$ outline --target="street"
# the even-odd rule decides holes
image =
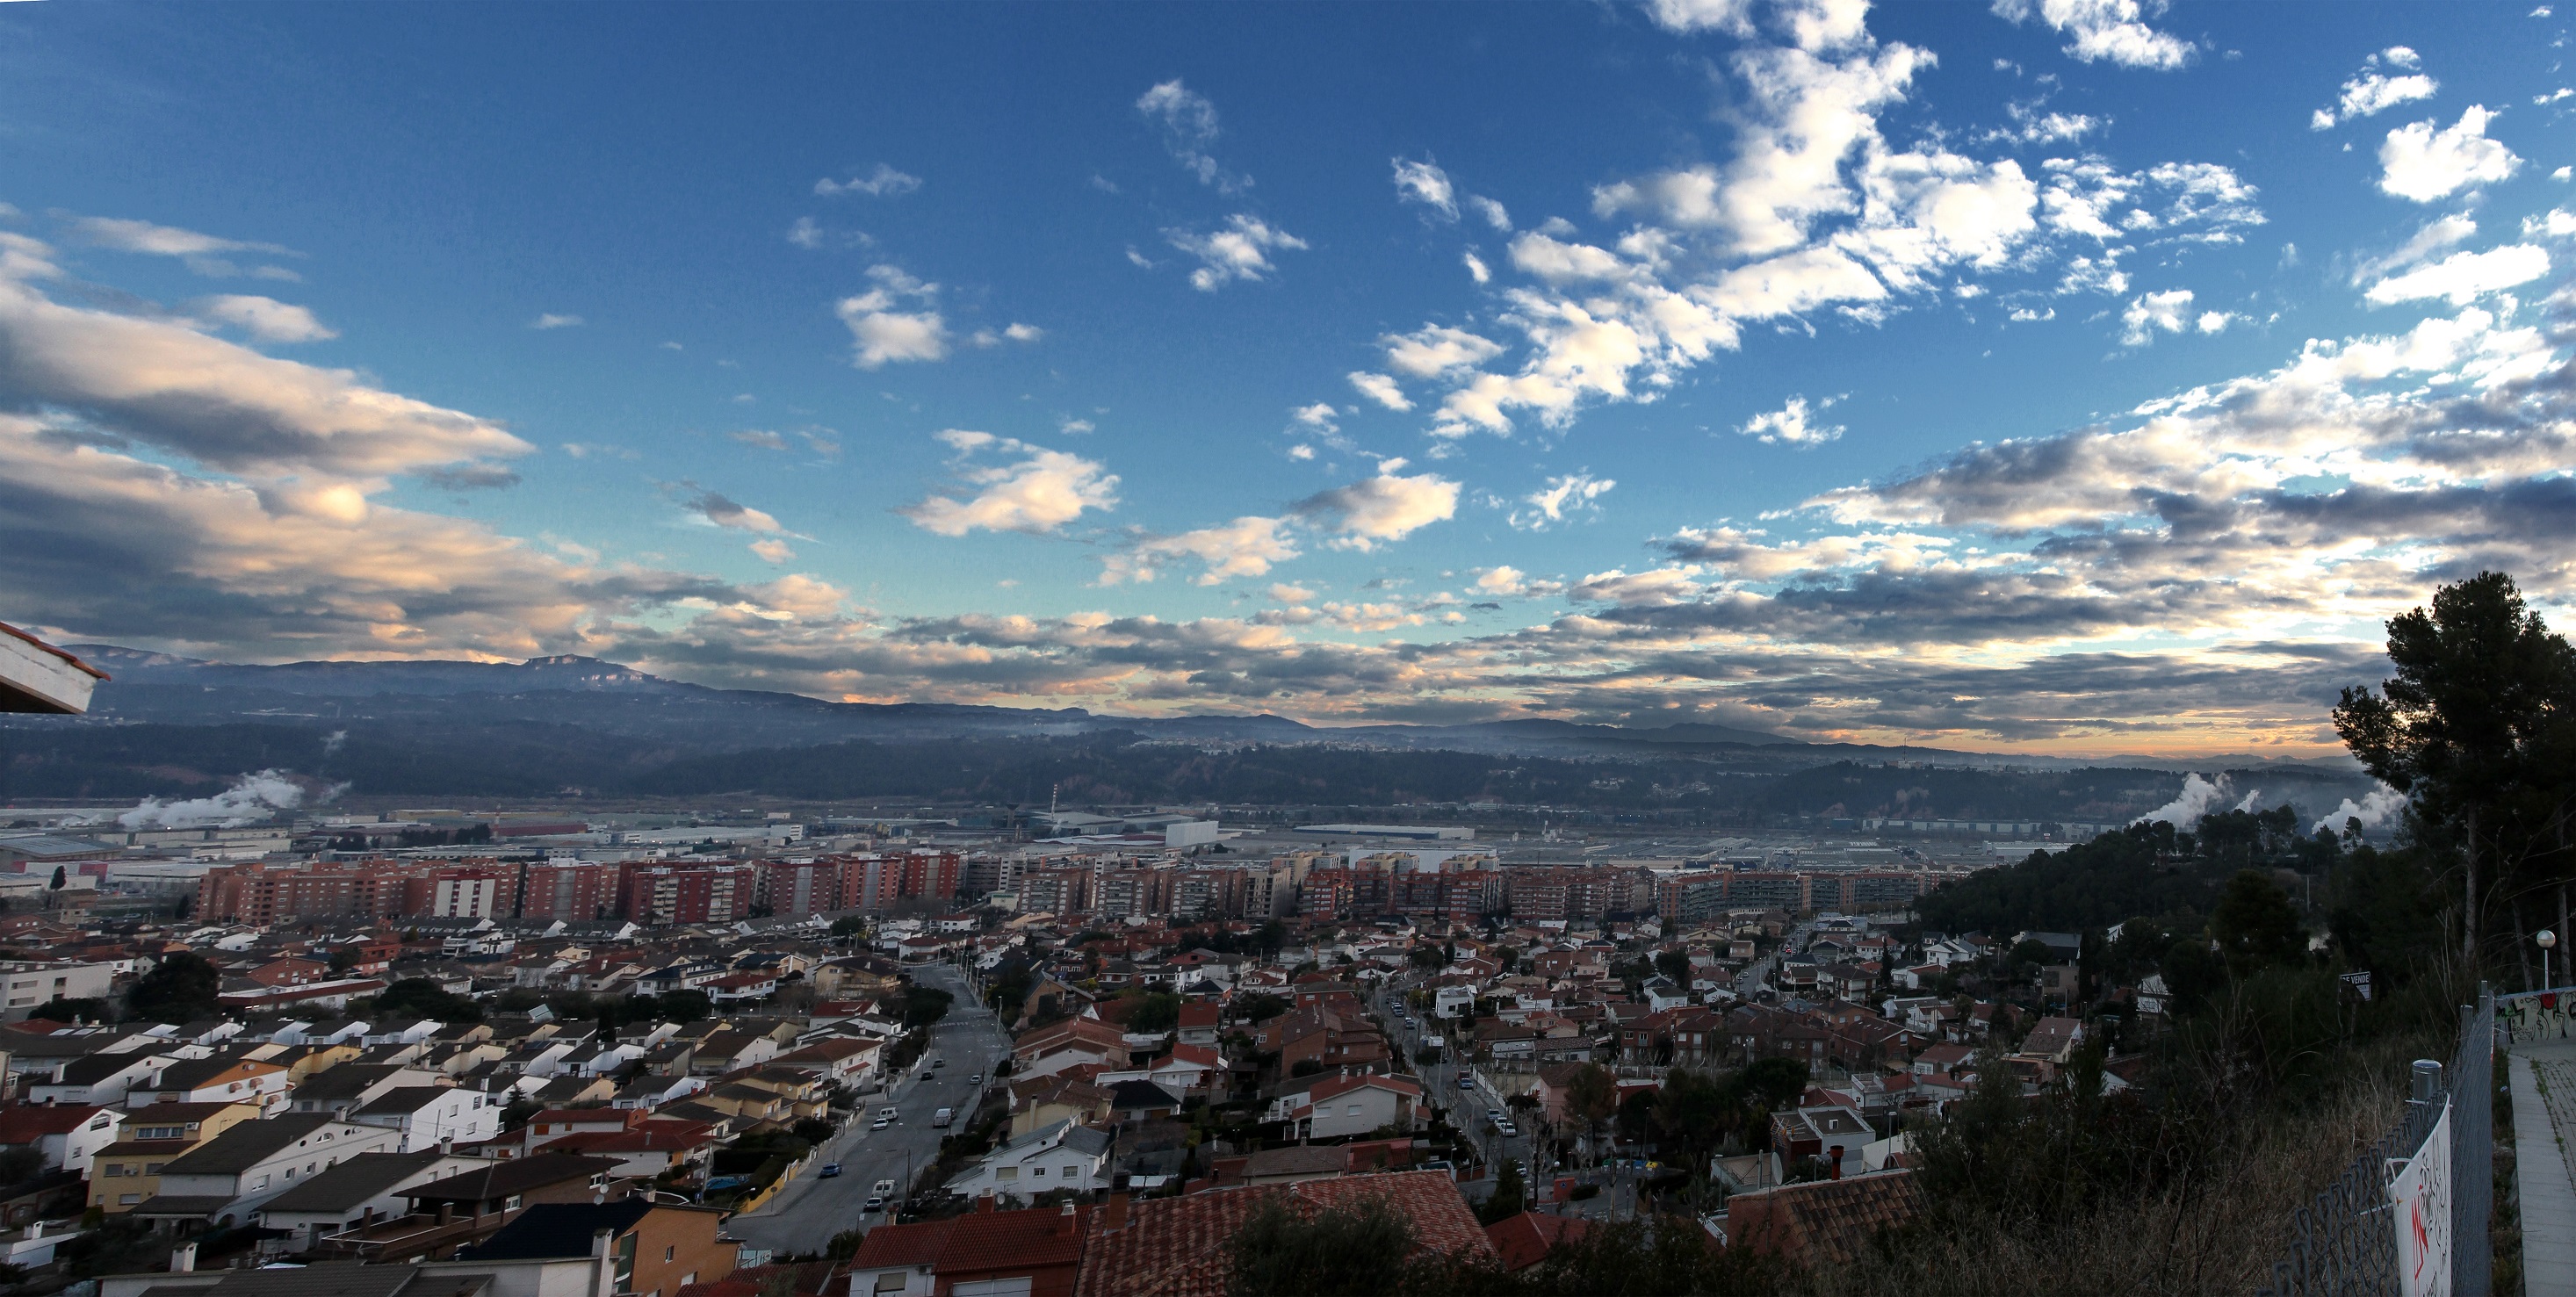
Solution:
[[[1424,1086],[1427,1100],[1448,1114],[1448,1123],[1476,1148],[1491,1172],[1483,1181],[1467,1182],[1464,1187],[1471,1197],[1480,1198],[1491,1191],[1503,1165],[1511,1161],[1529,1159],[1532,1178],[1549,1175],[1550,1164],[1544,1157],[1533,1157],[1533,1133],[1525,1127],[1519,1136],[1505,1137],[1493,1132],[1485,1112],[1499,1108],[1516,1121],[1521,1120],[1480,1077],[1472,1090],[1458,1088],[1460,1072],[1473,1076],[1472,1068],[1463,1069],[1449,1060],[1460,1057],[1459,1042],[1452,1038],[1441,1062],[1427,1066],[1415,1065],[1414,1072]],[[1412,1013],[1408,1021],[1396,1022],[1392,1012],[1404,1002],[1406,979],[1395,979],[1379,990],[1374,1002],[1379,1015],[1395,1032],[1398,1048],[1408,1061],[1422,1046],[1426,1023],[1439,1030],[1454,1030],[1457,1024]]]
[[[896,1203],[911,1188],[910,1179],[934,1163],[941,1136],[965,1130],[975,1107],[977,1090],[968,1078],[980,1072],[991,1087],[994,1067],[1009,1056],[1009,1042],[990,1012],[979,1005],[958,968],[943,963],[915,967],[911,974],[921,984],[957,996],[948,1016],[934,1026],[932,1042],[917,1065],[895,1081],[891,1094],[866,1098],[846,1129],[826,1145],[787,1186],[755,1213],[733,1217],[727,1224],[728,1234],[752,1245],[782,1252],[821,1254],[834,1234],[858,1226],[873,1226],[890,1218],[888,1211],[863,1215],[861,1208],[880,1178],[897,1182]],[[878,1108],[896,1106],[901,1119],[883,1132],[868,1129]],[[957,1125],[944,1132],[931,1126],[937,1108],[954,1107]],[[844,1168],[839,1177],[821,1178],[822,1165],[836,1161]],[[930,1060],[945,1058],[945,1069],[931,1070]]]

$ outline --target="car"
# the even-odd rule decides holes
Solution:
[[[941,1107],[935,1112],[932,1123],[935,1128],[948,1128],[953,1122],[953,1109],[948,1107]]]
[[[945,1065],[945,1058],[933,1058],[931,1061],[931,1066],[933,1070],[943,1069]]]
[[[1500,1108],[1490,1108],[1486,1110],[1485,1115],[1489,1121],[1499,1123],[1505,1120],[1505,1115]]]
[[[882,1210],[886,1202],[884,1195],[872,1195],[865,1202],[862,1209],[864,1213],[872,1213]]]
[[[897,1185],[895,1180],[887,1178],[876,1181],[872,1188],[874,1193],[881,1196],[891,1195],[896,1191]]]
[[[899,1119],[899,1110],[892,1106],[880,1107],[877,1115],[879,1120],[890,1122]]]
[[[1461,1076],[1458,1080],[1458,1088],[1464,1090],[1470,1090],[1474,1089],[1474,1083],[1472,1078],[1467,1076]]]
[[[880,1116],[873,1120],[870,1127],[871,1131],[876,1131],[888,1129],[892,1123],[888,1118]]]
[[[822,1166],[818,1174],[818,1178],[834,1178],[842,1175],[842,1168],[840,1164],[836,1163],[827,1163]]]
[[[980,1072],[970,1076],[970,1083],[975,1085],[980,1086],[984,1083],[984,1075]]]
[[[1517,1137],[1519,1133],[1516,1124],[1508,1120],[1501,1120],[1496,1123],[1497,1134],[1509,1138]]]

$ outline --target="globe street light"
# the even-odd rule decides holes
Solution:
[[[2556,934],[2552,930],[2544,929],[2537,934],[2536,940],[2543,952],[2544,966],[2543,989],[2548,989],[2552,985],[2549,972],[2550,954],[2557,942]]]

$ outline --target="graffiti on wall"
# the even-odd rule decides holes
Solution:
[[[2560,989],[2497,997],[2498,1022],[2510,1033],[2508,1039],[2516,1043],[2576,1038],[2576,1024],[2571,1024],[2571,1012],[2576,1010],[2576,989]]]

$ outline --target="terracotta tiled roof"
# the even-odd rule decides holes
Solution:
[[[1507,1272],[1516,1272],[1537,1264],[1560,1243],[1579,1239],[1588,1230],[1588,1223],[1579,1218],[1525,1212],[1486,1227],[1485,1234]]]
[[[1266,1203],[1279,1198],[1303,1215],[1379,1196],[1411,1220],[1417,1236],[1417,1255],[1447,1255],[1463,1250],[1480,1257],[1492,1256],[1491,1246],[1446,1172],[1431,1171],[1320,1180],[1293,1185],[1228,1188],[1176,1198],[1135,1202],[1122,1228],[1106,1228],[1106,1216],[1094,1216],[1075,1297],[1224,1297],[1229,1277],[1222,1259],[1227,1240]]]
[[[1841,1263],[1851,1260],[1877,1232],[1907,1224],[1921,1215],[1926,1202],[1920,1185],[1910,1171],[1899,1169],[1834,1180],[1809,1182],[1737,1195],[1727,1202],[1730,1242],[1783,1256],[1801,1264],[1820,1262]]]

